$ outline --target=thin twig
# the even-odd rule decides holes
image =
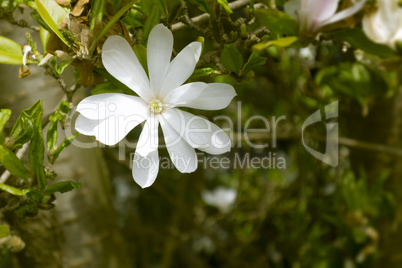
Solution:
[[[239,0],[229,3],[229,5],[230,9],[234,11],[246,7],[252,1],[250,0]],[[208,21],[212,15],[205,13],[204,14],[197,16],[191,19],[194,24],[198,24],[198,25]],[[181,22],[172,25],[172,30],[175,31],[179,31],[188,28],[189,26]],[[256,7],[258,6],[259,8],[259,5],[257,3]]]

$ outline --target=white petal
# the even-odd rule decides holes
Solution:
[[[156,97],[158,97],[161,88],[167,74],[172,53],[173,45],[173,36],[170,30],[166,28],[163,24],[157,24],[152,30],[148,38],[147,53],[148,69],[150,80],[150,85]]]
[[[195,100],[198,98],[205,88],[209,87],[206,83],[200,82],[196,82],[194,83],[189,83],[181,86],[169,92],[163,100],[164,103],[176,106],[179,105],[184,104],[190,101]]]
[[[102,62],[108,72],[121,82],[128,86],[130,88],[146,101],[150,101],[154,96],[149,85],[149,81],[145,72],[128,42],[123,37],[117,36],[110,36],[103,45],[102,52]]]
[[[374,13],[366,14],[363,18],[362,23],[363,29],[365,33],[369,38],[375,42],[381,43],[385,43],[389,40],[392,33],[390,28],[380,16],[380,15],[379,11]]]
[[[193,147],[190,146],[172,127],[163,117],[160,118],[160,122],[164,137],[165,143],[171,159],[176,168],[182,173],[190,173],[196,170],[198,164],[197,160],[197,156]]]
[[[121,116],[129,117],[134,114],[144,117],[144,120],[149,117],[150,110],[148,106],[141,98],[125,94],[113,93],[105,93],[87,97],[80,102],[77,107],[77,111],[86,117],[90,119],[105,119],[112,116],[116,117]]]
[[[75,127],[78,132],[85,135],[91,136],[95,136],[94,131],[95,127],[105,120],[92,120],[87,118],[81,114],[79,114],[75,122]]]
[[[116,117],[112,116],[106,119],[101,121],[94,129],[94,134],[97,140],[107,145],[114,145],[121,141],[130,131],[145,120],[145,118],[138,115],[134,114],[129,116],[120,116]]]
[[[335,15],[328,19],[320,23],[317,27],[318,28],[320,28],[324,26],[335,22],[340,21],[346,18],[351,16],[361,10],[366,1],[367,0],[361,0],[355,4],[354,5],[335,14]]]
[[[338,4],[339,0],[321,0],[315,1],[310,0],[309,5],[310,12],[309,16],[312,18],[314,24],[318,23],[317,24],[330,18],[334,15],[338,7]]]
[[[394,48],[396,40],[400,40],[402,32],[402,8],[398,7],[397,1],[379,0],[378,3],[378,9],[374,11],[365,14],[362,21],[364,31],[369,38],[375,42],[387,44],[392,48]]]
[[[234,89],[231,85],[224,83],[209,83],[207,88],[204,89],[198,98],[184,102],[176,106],[181,106],[198,109],[209,110],[217,110],[222,109],[228,106],[233,98],[237,95]]]
[[[132,171],[132,175],[137,184],[144,188],[148,187],[152,185],[156,179],[159,169],[159,162],[158,149],[149,153],[147,157],[143,157],[136,152],[133,161]]]
[[[166,77],[164,81],[160,95],[161,98],[165,97],[170,91],[180,86],[190,77],[193,72],[201,54],[202,46],[201,42],[192,42],[183,49],[173,60],[170,64]]]
[[[163,112],[163,116],[176,131],[190,146],[211,154],[221,154],[230,151],[231,145],[231,141],[226,133],[216,125],[205,119],[175,108],[168,108]]]
[[[151,153],[158,149],[158,134],[159,116],[155,116],[155,114],[151,113],[150,117],[149,117],[144,126],[139,138],[136,150],[136,154],[138,154],[144,157],[146,157]]]
[[[301,5],[300,0],[290,0],[284,4],[284,10],[286,14],[290,16],[296,20],[298,20],[298,16],[297,15]]]

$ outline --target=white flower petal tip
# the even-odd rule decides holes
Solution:
[[[183,106],[191,108],[206,110],[219,110],[227,107],[235,96],[237,95],[234,89],[231,85],[223,83],[210,83],[202,92],[199,97],[193,100],[188,101],[180,106]]]
[[[194,172],[197,168],[198,164],[196,152],[195,152],[194,148],[189,145],[169,123],[168,121],[163,118],[162,117],[160,121],[165,140],[165,143],[171,159],[176,168],[182,173],[189,173]]]
[[[166,28],[163,24],[157,24],[151,31],[148,38],[147,50],[148,68],[151,89],[155,96],[159,96],[159,93],[165,80],[169,67],[172,54],[173,44],[173,35],[170,30]]]
[[[143,100],[148,101],[155,97],[150,87],[148,78],[129,43],[122,37],[118,36],[109,36],[102,48],[102,62],[107,71],[114,77],[127,86],[140,96]]]
[[[237,196],[237,193],[235,189],[222,187],[218,187],[211,191],[203,191],[202,194],[202,198],[205,203],[211,206],[217,207],[222,213],[224,213],[228,212],[232,209]]]
[[[220,128],[206,119],[199,117],[187,112],[176,109],[167,109],[163,114],[164,118],[181,137],[192,147],[214,155],[222,154],[230,151],[231,147],[231,142],[229,136]]]
[[[160,97],[163,98],[171,91],[180,86],[189,78],[194,71],[197,63],[201,54],[202,46],[200,42],[193,42],[186,46],[173,60],[170,64],[169,68],[160,93]]]
[[[136,153],[135,154],[132,165],[132,174],[133,178],[138,185],[143,188],[146,188],[152,185],[156,179],[159,169],[159,158],[158,151],[156,150],[150,153],[149,153],[147,157],[144,157]]]

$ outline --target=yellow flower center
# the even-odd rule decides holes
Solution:
[[[154,100],[151,100],[149,105],[151,110],[151,112],[155,113],[159,113],[162,112],[163,108],[163,105],[161,101],[157,99],[152,99]]]

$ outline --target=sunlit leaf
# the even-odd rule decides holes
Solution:
[[[19,189],[16,188],[2,183],[0,183],[0,190],[7,192],[13,195],[20,196],[25,196],[24,192]]]
[[[11,115],[11,110],[7,109],[1,109],[0,112],[0,133],[2,133],[4,129],[5,126],[9,120]]]
[[[95,21],[98,20],[101,22],[102,20],[106,4],[107,1],[105,0],[91,0],[91,9],[92,13],[90,25],[90,29],[92,30],[95,26]]]
[[[42,44],[43,48],[43,51],[46,52],[46,46],[48,41],[50,37],[50,33],[44,28],[41,25],[40,27],[40,31],[39,31]]]
[[[257,44],[253,46],[253,50],[255,50],[259,51],[274,45],[276,46],[283,47],[287,47],[295,43],[298,39],[297,37],[293,36],[289,37],[286,37],[275,40],[270,40]]]
[[[10,233],[10,229],[8,225],[0,225],[0,238],[7,237]]]
[[[70,46],[70,44],[59,29],[60,26],[63,19],[68,19],[68,15],[69,13],[66,9],[61,7],[57,3],[52,0],[35,0],[36,6],[37,4],[37,9],[39,13],[42,18],[46,23],[53,31],[66,45]]]
[[[14,42],[14,41],[2,36],[0,36],[0,64],[1,64],[22,65],[22,61],[23,55],[21,47],[18,43]]]
[[[26,169],[24,165],[20,159],[11,151],[4,146],[5,145],[0,145],[0,163],[13,175],[24,179],[28,179],[28,174]]]
[[[222,6],[228,14],[232,14],[233,12],[230,8],[228,4],[227,0],[217,0],[218,4]]]

